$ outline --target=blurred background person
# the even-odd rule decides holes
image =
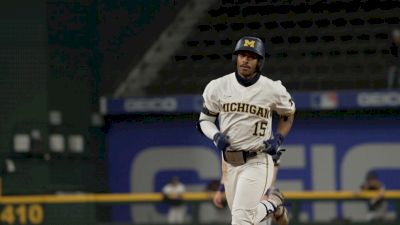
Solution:
[[[385,219],[385,215],[387,211],[387,205],[388,207],[387,201],[385,201],[383,196],[385,189],[384,184],[380,181],[375,173],[371,172],[367,174],[367,175],[364,182],[361,186],[361,190],[368,191],[377,191],[377,195],[373,198],[369,200],[368,204],[368,208],[367,219],[369,221],[379,220],[383,220]]]
[[[390,55],[388,73],[388,88],[391,89],[396,88],[400,88],[400,56],[399,58],[400,52],[400,48],[399,50],[400,42],[400,29],[397,28],[392,31],[392,39],[390,47]]]
[[[184,184],[180,182],[180,181],[179,177],[175,176],[174,176],[169,183],[164,186],[162,190],[163,196],[164,194],[164,198],[169,204],[169,209],[167,219],[169,224],[182,224],[184,221],[185,214],[186,212],[186,208],[183,201],[183,194],[186,190],[186,188]]]

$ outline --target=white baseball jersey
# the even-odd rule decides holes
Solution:
[[[295,113],[295,105],[285,87],[278,81],[274,81],[264,76],[260,76],[257,82],[247,87],[241,85],[237,80],[234,73],[232,73],[211,81],[206,87],[203,94],[204,104],[207,109],[213,114],[219,114],[219,121],[220,131],[229,136],[231,144],[230,149],[234,151],[245,150],[251,150],[255,151],[263,148],[263,141],[271,138],[272,112],[275,111],[280,115],[285,115]]]

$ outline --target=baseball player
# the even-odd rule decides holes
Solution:
[[[199,118],[198,127],[203,134],[214,142],[215,146],[222,152],[223,160],[227,166],[227,171],[224,180],[226,198],[231,211],[233,225],[245,225],[256,224],[268,217],[272,216],[282,204],[282,199],[273,195],[266,200],[262,198],[272,183],[274,174],[272,156],[276,155],[280,146],[290,131],[294,119],[295,105],[285,87],[278,81],[274,81],[262,75],[261,71],[265,60],[265,50],[263,42],[257,37],[245,36],[238,41],[233,52],[233,62],[237,71],[211,81],[207,85],[203,93],[204,104]],[[276,133],[272,134],[272,115],[274,111],[281,116],[277,125]],[[218,117],[218,127],[216,123]]]
[[[226,162],[222,161],[222,176],[219,187],[218,189],[213,197],[213,203],[216,207],[221,208],[225,207],[224,206],[225,199],[224,176],[226,176],[227,168]],[[268,190],[266,194],[263,198],[264,199],[268,199],[271,195],[272,194],[277,195],[283,197],[279,190],[274,187],[276,186],[274,186],[279,166],[280,162],[280,158],[284,149],[280,149],[277,154],[273,156],[274,168],[274,175],[273,182],[271,186]],[[277,224],[280,225],[288,225],[289,223],[288,212],[286,208],[282,205],[282,206],[278,207],[274,214],[273,218],[267,218],[265,219],[269,219],[265,221],[267,225],[271,224],[272,219],[274,219]]]

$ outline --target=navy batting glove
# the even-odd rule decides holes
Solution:
[[[282,143],[284,139],[284,138],[281,134],[277,133],[276,133],[273,138],[267,140],[262,143],[264,143],[266,148],[265,147],[265,152],[270,155],[272,156],[277,154],[278,150]]]
[[[280,162],[280,159],[284,151],[286,151],[286,149],[279,148],[277,151],[278,152],[274,155],[272,155],[272,158],[275,166],[279,166]]]
[[[230,146],[229,137],[226,135],[220,132],[219,132],[214,135],[213,140],[216,147],[222,151],[225,151],[227,147],[229,147]]]

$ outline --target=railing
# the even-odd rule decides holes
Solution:
[[[123,204],[156,203],[163,202],[163,197],[161,193],[111,193],[109,194],[74,194],[52,195],[31,195],[9,196],[0,196],[0,224],[49,224],[53,225],[70,224],[77,224],[77,222],[68,222],[64,217],[62,223],[58,218],[53,208],[69,205],[75,206],[105,204]],[[308,201],[324,201],[329,200],[334,201],[367,200],[376,196],[376,192],[329,191],[303,191],[301,192],[284,192],[285,197],[291,204],[292,220],[294,223],[298,221],[299,206],[301,202]],[[199,205],[203,202],[210,202],[213,196],[213,192],[190,192],[183,195],[184,201],[188,203],[192,204],[192,220],[191,224],[199,224]],[[396,190],[384,192],[384,198],[388,200],[396,200],[397,206],[400,206],[400,191]],[[106,224],[96,221],[95,208],[89,206],[88,217],[90,213],[93,217],[86,220],[79,224],[91,225],[98,224]],[[398,207],[396,212],[400,212]],[[106,223],[110,225],[115,223]],[[397,219],[398,224],[400,224],[399,220]],[[67,217],[67,220],[72,218]]]
[[[114,203],[156,202],[162,201],[163,197],[161,193],[108,193],[104,194],[75,194],[53,195],[29,195],[7,196],[0,196],[0,204],[34,203],[41,203],[50,204],[59,203],[63,204],[72,203],[109,203],[116,202]],[[356,200],[369,199],[376,196],[376,192],[370,191],[355,192],[349,191],[307,191],[295,192],[284,192],[285,199],[290,200]],[[206,201],[211,200],[213,193],[211,192],[190,192],[183,194],[183,199],[186,201]],[[384,198],[394,200],[400,200],[400,191],[395,190],[391,191],[385,191]]]

